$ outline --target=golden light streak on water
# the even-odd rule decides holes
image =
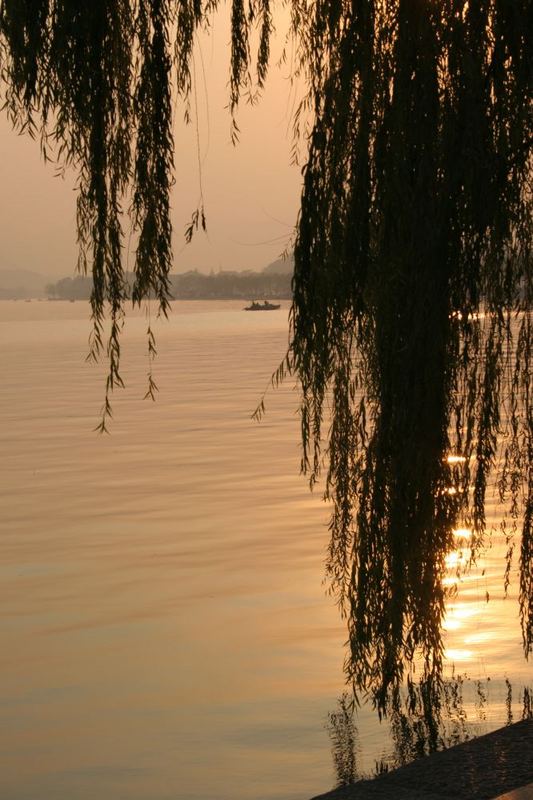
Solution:
[[[447,458],[447,462],[450,464],[454,464],[463,463],[467,461],[466,457],[458,455],[449,455]]]
[[[451,603],[447,609],[447,619],[454,619],[464,621],[475,617],[480,613],[480,609],[475,604],[464,602],[460,602],[458,603]]]
[[[461,666],[466,662],[470,662],[474,655],[473,651],[468,649],[452,648],[447,648],[445,651],[445,657],[449,660]]]
[[[459,528],[453,530],[453,534],[456,539],[466,541],[472,539],[472,531],[467,528]]]
[[[462,623],[461,619],[456,619],[446,618],[443,627],[444,631],[453,631],[457,630],[461,627]]]
[[[483,631],[479,631],[466,636],[463,640],[465,645],[477,644],[489,642],[494,638],[494,631],[490,630]]]
[[[455,577],[450,576],[446,576],[442,581],[443,586],[447,588],[454,587],[458,586],[457,585],[457,578]]]
[[[458,551],[453,551],[446,556],[445,561],[446,566],[448,569],[457,568],[460,566],[465,564],[467,560],[463,553]]]

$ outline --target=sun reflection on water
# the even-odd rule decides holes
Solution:
[[[452,569],[453,568],[457,569],[467,563],[467,559],[462,551],[458,550],[454,550],[448,554],[445,558],[445,563],[448,569]]]
[[[445,650],[445,655],[447,659],[458,663],[472,660],[474,654],[472,650],[467,649],[455,648],[450,648]]]
[[[449,455],[446,460],[447,460],[447,463],[452,464],[464,463],[467,460],[466,457],[459,455]]]
[[[479,614],[481,609],[471,603],[463,602],[458,603],[450,604],[447,610],[450,617],[461,620],[466,620]]]
[[[458,540],[470,540],[472,537],[472,531],[467,528],[458,528],[453,530],[453,536]]]

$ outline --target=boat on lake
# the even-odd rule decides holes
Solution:
[[[250,306],[244,308],[245,311],[259,311],[276,310],[280,308],[280,304],[273,304],[265,300],[261,303],[253,301]]]

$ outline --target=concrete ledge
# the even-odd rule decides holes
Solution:
[[[527,785],[533,782],[533,720],[525,720],[421,759],[372,780],[359,781],[351,785],[318,796],[312,800],[492,800],[521,787],[523,793],[530,789]],[[517,799],[523,800],[517,792]]]

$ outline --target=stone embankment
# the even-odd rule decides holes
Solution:
[[[527,785],[533,783],[533,720],[525,720],[443,751],[434,754],[371,780],[364,780],[319,796],[312,800],[491,800],[521,787],[526,787],[515,794],[517,798],[533,797],[533,788]]]

